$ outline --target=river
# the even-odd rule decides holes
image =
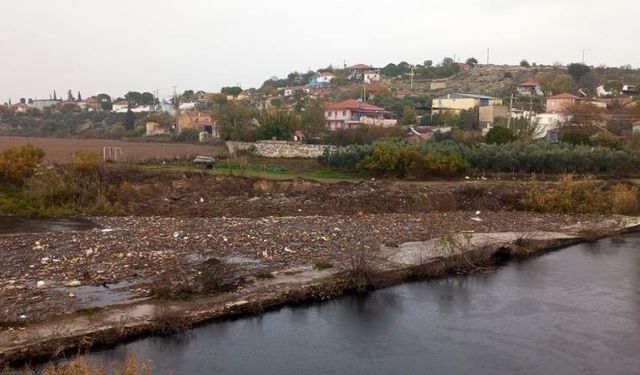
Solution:
[[[365,297],[349,296],[321,304],[283,309],[255,317],[210,324],[176,337],[143,339],[90,355],[90,361],[108,366],[133,354],[138,358],[151,360],[156,373],[193,374],[568,374],[640,374],[640,235],[636,234],[572,247],[528,260],[511,262],[492,273],[413,283],[374,292]]]

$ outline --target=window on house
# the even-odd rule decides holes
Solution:
[[[345,116],[346,116],[346,111],[342,111],[342,115]]]

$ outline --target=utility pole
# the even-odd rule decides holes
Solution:
[[[585,62],[585,49],[583,49],[582,52],[582,63],[584,66]]]
[[[508,118],[507,128],[510,128],[511,121],[512,115],[512,111],[514,98],[514,94],[512,93],[511,93],[509,109]]]
[[[364,78],[363,79],[363,102],[366,103],[367,101],[367,91],[366,82]]]
[[[413,91],[414,85],[414,78],[415,74],[414,69],[414,65],[411,65],[411,70],[409,76],[410,74],[410,90]]]
[[[490,59],[490,50],[491,49],[487,48],[487,65],[489,65]]]

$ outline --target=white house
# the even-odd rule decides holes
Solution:
[[[370,84],[371,83],[378,82],[381,80],[381,76],[379,72],[377,71],[368,71],[363,74],[363,77],[364,83]]]

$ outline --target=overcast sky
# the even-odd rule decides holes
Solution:
[[[381,66],[389,62],[421,63],[428,58],[439,62],[445,55],[462,59],[473,56],[484,63],[487,48],[491,49],[490,62],[515,64],[525,57],[531,62],[550,64],[557,62],[568,63],[581,60],[582,48],[586,49],[586,62],[591,65],[640,65],[640,50],[637,46],[640,0],[462,0],[454,1],[398,0],[393,1],[363,0],[112,0],[108,1],[50,0],[0,0],[0,102],[21,97],[46,98],[55,88],[60,96],[70,89],[82,92],[85,97],[102,92],[121,97],[128,90],[149,91],[159,89],[162,96],[170,94],[174,85],[181,91],[188,89],[214,91],[223,86],[241,84],[244,88],[258,86],[271,76],[333,65],[364,63]]]

